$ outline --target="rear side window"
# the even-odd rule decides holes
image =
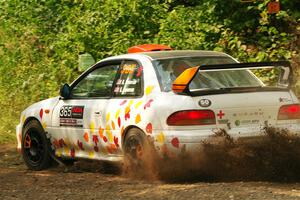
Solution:
[[[118,74],[116,80],[115,86],[113,92],[114,92],[114,96],[118,97],[139,96],[141,95],[142,81],[142,76],[143,68],[137,62],[133,61],[124,61],[121,66]]]

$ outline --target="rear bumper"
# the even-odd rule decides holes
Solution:
[[[20,154],[21,152],[21,147],[22,133],[22,128],[21,124],[18,124],[16,127],[16,131],[17,145],[17,150]]]
[[[214,130],[172,130],[162,131],[157,135],[154,143],[156,148],[161,151],[165,151],[166,150],[171,152],[178,153],[185,151],[186,152],[193,152],[201,149],[202,144],[207,141],[211,142],[218,141],[218,139],[212,141],[211,139],[216,137],[216,132],[221,131],[218,129]],[[247,127],[238,127],[240,128],[227,129],[226,131],[229,136],[235,140],[254,142],[261,140],[265,135],[264,128],[262,127],[251,128]],[[285,129],[289,130],[293,134],[297,134],[300,138],[300,124],[283,124],[274,126],[272,127],[280,129]],[[162,137],[165,140],[161,140]],[[163,136],[160,134],[163,133]]]

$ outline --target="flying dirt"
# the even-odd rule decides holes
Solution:
[[[148,152],[147,159],[144,166],[146,170],[141,171],[134,169],[128,172],[129,176],[147,178],[151,180],[161,180],[169,182],[204,181],[252,180],[281,181],[288,182],[300,180],[300,138],[287,130],[279,129],[270,127],[263,130],[260,138],[251,138],[236,140],[229,136],[225,130],[218,131],[211,137],[204,141],[197,151],[190,153],[182,152],[182,155],[172,157],[167,155],[163,158],[155,155],[154,151]]]

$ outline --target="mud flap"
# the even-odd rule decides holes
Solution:
[[[66,172],[70,170],[70,166],[69,166],[60,160],[60,158],[58,158],[55,154],[54,148],[52,144],[51,143],[51,139],[50,141],[51,136],[46,132],[46,136],[48,140],[49,145],[48,146],[48,152],[50,156],[53,160],[54,162],[59,163],[57,164],[65,167],[65,170],[64,171]]]

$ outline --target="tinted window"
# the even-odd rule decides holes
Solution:
[[[75,86],[72,90],[71,97],[110,97],[114,80],[118,70],[119,65],[109,65],[95,69],[86,76],[77,84]]]
[[[120,68],[119,74],[117,75],[115,88],[114,89],[114,96],[138,96],[141,94],[142,76],[143,68],[137,62],[133,61],[124,61]]]
[[[262,86],[262,81],[261,83],[250,70],[244,70],[229,70],[207,71],[199,71],[198,73],[192,81],[189,86],[190,91],[196,90],[215,89],[224,88],[245,87],[257,87]]]

